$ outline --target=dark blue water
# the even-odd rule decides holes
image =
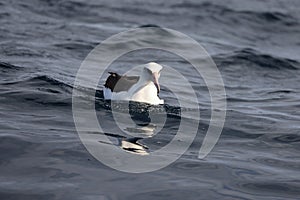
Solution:
[[[44,1],[32,0],[26,1],[9,0],[0,2],[0,155],[0,199],[70,199],[74,200],[115,199],[261,199],[300,199],[300,89],[299,85],[300,79],[300,3],[296,0],[253,1],[152,1],[144,2],[131,0],[121,1],[85,1],[81,0],[65,1]],[[154,58],[162,64],[184,69],[183,74],[190,79],[192,84],[197,91],[201,113],[198,135],[188,151],[174,163],[161,170],[144,174],[132,174],[116,171],[104,165],[91,156],[80,141],[74,125],[71,100],[74,79],[81,62],[94,47],[109,36],[133,28],[153,25],[174,29],[190,36],[202,44],[213,58],[219,69],[225,84],[228,106],[225,126],[219,141],[211,153],[203,161],[196,158],[210,119],[210,104],[204,82],[196,76],[188,63],[173,55],[152,50],[133,53],[117,60],[110,68],[122,72],[121,65],[132,66],[148,62]],[[140,140],[140,142],[149,147],[148,152],[161,148],[171,140],[178,123],[179,109],[175,97],[162,87],[162,95],[170,112],[169,120],[162,133],[154,137]],[[124,137],[110,122],[111,112],[100,95],[96,103],[96,108],[100,123],[106,124],[106,135],[117,144]]]

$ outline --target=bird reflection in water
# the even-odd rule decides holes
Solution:
[[[136,127],[128,127],[124,130],[128,133],[133,136],[134,134],[134,137],[130,138],[123,138],[120,143],[121,148],[127,152],[142,155],[147,155],[150,153],[148,152],[149,148],[146,145],[142,144],[139,140],[147,138],[149,138],[155,135],[155,131],[156,127],[154,124],[147,124],[149,125],[145,126],[136,125]]]

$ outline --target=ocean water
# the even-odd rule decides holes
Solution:
[[[300,71],[300,2],[296,0],[252,1],[241,0],[205,1],[140,1],[136,0],[88,1],[78,0],[50,1],[27,0],[29,1],[5,0],[0,2],[0,73],[0,199],[42,200],[47,199],[95,200],[110,199],[242,199],[300,199]],[[97,160],[89,153],[81,142],[76,131],[72,114],[72,93],[74,80],[81,63],[91,50],[108,37],[128,29],[148,26],[157,26],[177,30],[189,36],[202,44],[216,63],[224,81],[227,97],[227,113],[225,125],[218,143],[207,157],[202,160],[197,157],[211,117],[211,104],[204,81],[195,73],[189,63],[170,53],[153,50],[143,50],[122,56],[111,65],[109,69],[123,73],[132,66],[153,61],[176,68],[188,77],[198,96],[201,115],[197,137],[187,151],[175,162],[160,170],[148,173],[134,174],[121,172],[110,168]],[[166,145],[174,136],[178,124],[180,109],[175,97],[166,87],[162,86],[161,96],[166,102],[165,108],[171,113],[162,131],[153,137],[138,140],[146,152],[150,153]],[[122,140],[133,144],[138,137],[128,137],[119,130],[112,121],[110,102],[105,102],[98,90],[95,107],[99,121],[106,128],[104,133],[117,147],[121,148]],[[136,120],[145,123],[141,115],[136,115]],[[178,84],[184,94],[184,87]]]

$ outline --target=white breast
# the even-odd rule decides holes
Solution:
[[[154,84],[153,82],[149,82],[148,84],[131,94],[130,100],[139,102],[143,102],[156,105],[165,103],[164,102],[164,100],[158,99],[160,98],[156,95],[157,93],[157,89]],[[131,91],[129,89],[129,95]]]

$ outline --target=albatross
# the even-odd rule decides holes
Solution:
[[[109,72],[110,75],[105,82],[103,91],[104,99],[109,100],[119,100],[132,101],[146,103],[154,105],[163,104],[164,100],[160,99],[158,95],[160,91],[160,86],[158,80],[160,76],[161,71],[163,68],[162,66],[154,62],[151,62],[144,65],[142,70],[140,76],[125,76],[127,75],[122,76],[117,73],[113,72]]]

